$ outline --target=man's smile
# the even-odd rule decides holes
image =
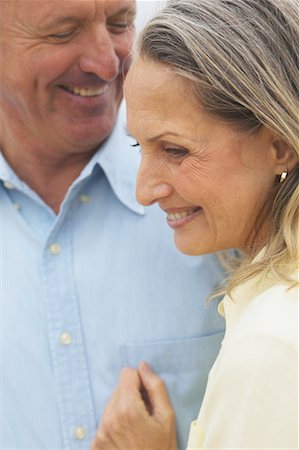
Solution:
[[[92,88],[73,86],[68,86],[70,85],[65,86],[61,86],[61,88],[73,94],[83,97],[90,97],[97,96],[105,94],[108,90],[110,85],[106,84],[104,86],[97,88]]]

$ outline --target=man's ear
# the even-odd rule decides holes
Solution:
[[[299,162],[299,157],[291,147],[286,142],[281,139],[276,137],[272,143],[272,152],[274,167],[276,175],[280,175],[284,171],[291,172],[296,166]]]

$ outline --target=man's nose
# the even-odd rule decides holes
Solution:
[[[163,175],[162,170],[158,169],[157,165],[150,163],[146,163],[142,160],[138,173],[137,180],[136,193],[137,201],[145,206],[149,206],[159,201],[164,198],[168,197],[172,192],[172,187]]]
[[[115,50],[113,42],[108,31],[104,25],[91,32],[87,40],[86,38],[85,44],[79,64],[81,71],[95,74],[104,81],[111,81],[118,76],[120,68],[120,60]]]

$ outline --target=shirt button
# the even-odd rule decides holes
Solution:
[[[9,181],[4,181],[4,183],[3,183],[6,188],[9,189],[14,189],[15,186]]]
[[[66,332],[65,332],[61,334],[60,339],[60,343],[65,346],[67,346],[71,344],[72,343],[72,339],[71,335]]]
[[[20,210],[21,209],[21,205],[17,203],[14,203],[13,205],[16,210]]]
[[[83,440],[86,436],[87,433],[85,428],[83,426],[79,426],[74,429],[74,437],[78,440]]]
[[[49,246],[49,248],[50,252],[54,255],[56,255],[60,253],[61,249],[60,245],[58,243],[54,243]]]
[[[84,195],[84,194],[80,196],[80,202],[83,203],[88,203],[90,201],[90,197],[88,195]]]

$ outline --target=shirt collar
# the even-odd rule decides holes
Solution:
[[[10,166],[6,160],[1,150],[0,151],[0,180],[2,180],[5,187],[9,189],[17,189],[22,192],[39,202],[41,201],[38,195],[33,191],[31,189],[26,183],[22,181]]]
[[[15,173],[11,168],[5,159],[1,150],[0,155],[0,179],[5,183],[10,183],[17,187],[20,187],[21,180],[19,179]]]
[[[144,215],[145,211],[143,206],[138,203],[135,196],[136,186],[136,181],[137,173],[140,161],[139,153],[131,146],[136,142],[126,133],[125,108],[124,101],[120,108],[117,121],[112,133],[106,141],[101,146],[91,160],[84,169],[77,181],[79,182],[93,173],[97,166],[100,166],[107,178],[117,198],[127,207],[137,214]]]
[[[266,290],[278,284],[287,284],[271,273],[266,276],[258,274],[248,279],[234,288],[232,292],[232,296],[225,295],[223,299],[218,306],[218,313],[226,319],[226,330],[233,324],[250,302],[252,300]],[[294,272],[291,268],[289,275],[290,279],[294,280],[294,282],[298,282],[298,269],[294,268]],[[259,261],[265,253],[265,247],[260,250],[253,260],[252,263]]]
[[[101,146],[83,170],[78,178],[74,183],[75,186],[80,183],[94,172],[97,167],[101,167],[109,182],[113,191],[118,199],[128,208],[137,214],[144,215],[145,213],[144,207],[138,203],[135,196],[136,184],[136,179],[140,158],[138,152],[131,147],[134,142],[132,137],[128,136],[126,132],[125,111],[124,101],[120,108],[117,121],[112,133],[106,141]],[[23,182],[19,178],[6,161],[1,151],[0,156],[0,179],[3,179],[4,184],[11,185],[23,192],[31,195],[35,195],[27,185]]]

